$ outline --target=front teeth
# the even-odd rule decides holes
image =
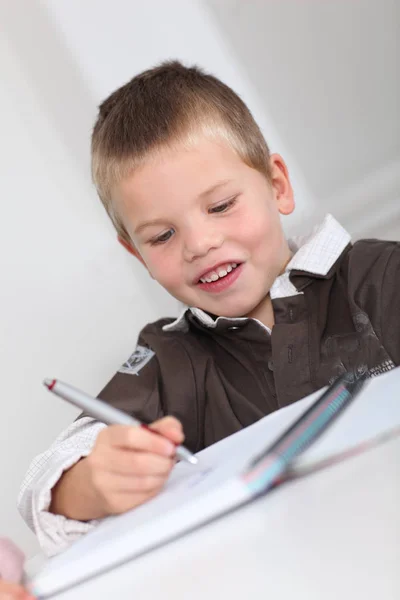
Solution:
[[[217,281],[219,278],[223,278],[235,268],[237,267],[237,263],[231,263],[227,264],[222,267],[217,271],[210,272],[206,278],[202,278],[199,280],[203,283],[209,283]]]

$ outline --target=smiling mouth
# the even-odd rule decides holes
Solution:
[[[224,278],[235,269],[239,266],[239,263],[233,262],[232,263],[228,263],[221,265],[217,268],[208,272],[203,276],[199,279],[198,283],[212,283]]]

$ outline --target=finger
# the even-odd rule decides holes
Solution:
[[[0,580],[0,600],[15,600],[24,599],[29,597],[27,593],[21,585]]]
[[[157,454],[146,452],[127,450],[124,448],[111,448],[107,456],[107,470],[113,473],[128,476],[133,476],[154,475],[159,476],[168,475],[174,463],[173,459],[169,457],[165,457]]]
[[[121,514],[126,512],[141,505],[157,495],[160,490],[155,490],[150,493],[146,492],[138,493],[118,493],[114,495],[109,499],[107,508],[108,510],[108,514]]]
[[[157,493],[164,485],[167,479],[167,476],[146,475],[140,476],[125,476],[114,474],[108,477],[107,484],[109,492],[104,494],[104,496],[118,494],[146,494]]]
[[[113,425],[108,427],[107,435],[111,445],[132,450],[138,450],[144,452],[148,452],[170,457],[175,454],[175,445],[168,439],[161,435],[156,434],[147,429],[141,427],[131,426]]]
[[[170,416],[167,416],[151,424],[149,427],[169,439],[176,444],[181,444],[184,439],[184,435],[182,425],[180,421],[174,417]]]

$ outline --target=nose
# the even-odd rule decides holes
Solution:
[[[199,223],[194,227],[189,228],[186,233],[184,243],[184,257],[186,261],[191,262],[206,255],[212,250],[218,249],[222,246],[224,239],[222,232],[218,229],[207,224],[201,226]]]

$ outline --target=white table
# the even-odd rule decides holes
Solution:
[[[179,600],[242,599],[259,598],[270,600],[400,600],[400,437],[365,453],[285,486],[228,516],[142,557],[56,596],[56,600],[164,599]]]

